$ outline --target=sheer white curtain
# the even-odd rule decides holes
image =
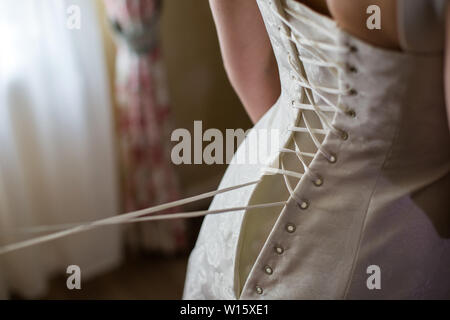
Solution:
[[[36,225],[86,221],[118,214],[117,179],[115,167],[112,118],[100,30],[98,24],[94,0],[0,0],[0,243],[18,241],[30,236],[16,232],[22,227]],[[69,264],[81,266],[82,280],[118,263],[121,255],[119,230],[114,228],[105,228],[14,253],[0,257],[0,297],[4,298],[14,291],[26,297],[36,297],[44,293],[49,278],[54,273],[64,273]],[[81,15],[81,29],[70,30],[66,25],[68,16],[67,9],[72,5],[78,5]]]

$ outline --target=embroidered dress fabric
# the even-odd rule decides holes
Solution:
[[[450,164],[450,140],[445,111],[442,53],[421,54],[395,52],[374,47],[346,33],[332,20],[293,0],[257,0],[279,65],[282,94],[276,103],[256,125],[247,138],[251,140],[259,129],[278,129],[281,134],[281,149],[264,159],[281,166],[230,164],[219,189],[240,185],[247,181],[259,181],[243,188],[216,195],[209,210],[252,206],[261,203],[284,202],[283,206],[259,207],[206,217],[189,261],[184,294],[184,299],[341,299],[450,298],[450,216],[449,212]],[[379,265],[382,276],[382,290],[369,290],[366,284],[367,268],[372,265]],[[242,146],[237,152],[236,158],[246,151]]]

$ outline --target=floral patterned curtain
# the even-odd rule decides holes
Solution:
[[[124,209],[128,212],[178,199],[178,183],[170,158],[170,136],[172,129],[170,108],[166,85],[165,72],[159,44],[159,33],[161,6],[161,0],[105,0],[106,8],[112,25],[115,31],[118,45],[116,79],[118,110],[118,134],[122,168]],[[184,247],[186,242],[184,221],[175,220],[136,224],[130,233],[133,242],[138,243],[146,249],[168,252],[173,252]],[[171,211],[179,211],[178,207]]]

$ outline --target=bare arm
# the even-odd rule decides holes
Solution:
[[[450,127],[450,4],[447,5],[446,20],[446,38],[445,59],[445,72],[444,70],[445,78],[445,87],[446,97],[447,113],[447,117],[449,124],[449,129]]]
[[[262,116],[273,104],[280,95],[280,85],[278,71],[275,59],[264,24],[255,0],[209,0],[216,25],[225,67],[231,83],[241,100],[253,122],[257,122]]]

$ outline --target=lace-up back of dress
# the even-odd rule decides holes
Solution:
[[[339,156],[326,148],[323,143],[327,137],[347,140],[348,134],[333,125],[333,121],[338,113],[343,113],[350,118],[355,115],[341,101],[341,96],[354,93],[342,82],[342,73],[346,71],[342,62],[344,57],[351,49],[340,44],[339,30],[332,20],[319,15],[292,0],[281,1],[267,0],[258,0],[279,66],[282,94],[276,106],[280,121],[272,121],[289,135],[277,155],[279,160],[264,168],[264,176],[255,190],[248,205],[294,199],[300,209],[307,210],[312,205],[304,195],[294,192],[300,182],[310,184],[312,189],[326,184],[324,172],[316,172],[310,168],[313,160],[322,156],[332,165],[337,162]],[[242,288],[258,255],[281,212],[279,208],[248,210],[242,228],[246,232],[242,238],[239,262],[239,287]],[[286,225],[287,232],[293,232],[292,225]]]
[[[280,78],[284,93],[289,97],[289,107],[299,111],[297,121],[289,130],[293,131],[293,137],[287,147],[280,150],[282,155],[280,163],[281,168],[268,168],[266,173],[275,174],[281,174],[285,179],[287,187],[292,197],[295,183],[307,171],[312,160],[318,153],[332,163],[337,162],[337,156],[322,146],[323,141],[328,134],[333,134],[344,140],[348,138],[347,133],[333,126],[333,120],[337,112],[342,112],[349,116],[354,116],[354,112],[344,105],[340,100],[343,95],[357,94],[352,89],[347,87],[341,79],[342,72],[355,72],[357,68],[343,65],[340,57],[353,49],[336,43],[340,39],[337,35],[338,29],[332,20],[327,18],[313,20],[303,11],[308,10],[297,5],[293,0],[276,3],[281,7],[269,6],[273,19],[269,24],[269,33],[281,68],[285,68],[285,72],[279,74],[289,75]],[[314,184],[319,185],[323,183],[320,173],[310,171]]]

